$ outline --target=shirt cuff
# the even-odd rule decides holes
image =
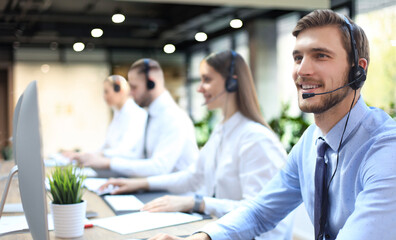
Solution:
[[[216,209],[216,201],[213,200],[215,199],[208,197],[204,197],[203,200],[204,198],[205,206],[204,213],[208,215],[211,215],[215,213]]]
[[[123,163],[124,159],[120,158],[119,158],[114,157],[110,159],[110,170],[117,173],[121,174],[125,174],[126,173],[125,169],[126,171],[125,165]]]
[[[168,190],[168,185],[165,176],[168,176],[166,175],[160,175],[158,176],[148,177],[147,180],[149,184],[149,190]]]

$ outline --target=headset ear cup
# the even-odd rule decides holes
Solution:
[[[349,83],[353,83],[349,86],[354,90],[356,90],[362,87],[366,79],[366,72],[361,66],[355,67],[357,66],[353,66],[350,71],[349,74]]]
[[[115,92],[119,92],[120,90],[120,86],[118,85],[114,85],[114,90]]]
[[[118,80],[114,81],[113,86],[114,91],[116,92],[120,92],[120,82],[121,81]]]
[[[231,77],[226,80],[226,88],[227,92],[233,92],[237,91],[238,87],[238,83],[236,78]]]
[[[152,89],[155,87],[155,82],[149,79],[147,81],[147,89],[151,90]]]

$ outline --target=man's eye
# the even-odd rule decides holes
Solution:
[[[317,55],[318,58],[327,58],[328,56],[328,55],[320,53],[320,54]]]
[[[302,56],[295,56],[293,57],[295,62],[301,62],[302,58]]]

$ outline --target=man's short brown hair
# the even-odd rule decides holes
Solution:
[[[353,58],[350,35],[349,31],[344,20],[344,16],[335,12],[331,10],[315,10],[302,18],[298,21],[292,33],[296,38],[299,34],[299,33],[305,30],[316,27],[320,27],[330,25],[338,26],[341,33],[342,37],[343,46],[347,53],[348,53],[349,59],[348,59],[351,64],[353,63]],[[367,65],[369,62],[369,43],[367,38],[363,30],[348,17],[347,17],[352,26],[352,29],[356,43],[356,46],[358,54],[358,58],[365,58],[367,61]]]

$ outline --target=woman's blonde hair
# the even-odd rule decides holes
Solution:
[[[128,94],[129,89],[129,85],[127,81],[123,76],[119,75],[111,75],[105,79],[105,82],[109,82],[110,83],[114,86],[118,85],[120,89],[127,92]]]
[[[236,99],[238,111],[242,113],[246,117],[267,127],[271,129],[262,116],[261,113],[255,88],[252,75],[250,70],[244,59],[237,53],[235,53],[234,60],[234,68],[233,75],[236,75],[237,81]],[[214,70],[221,74],[224,79],[229,78],[231,65],[233,54],[231,50],[228,50],[220,52],[211,54],[204,59]]]

